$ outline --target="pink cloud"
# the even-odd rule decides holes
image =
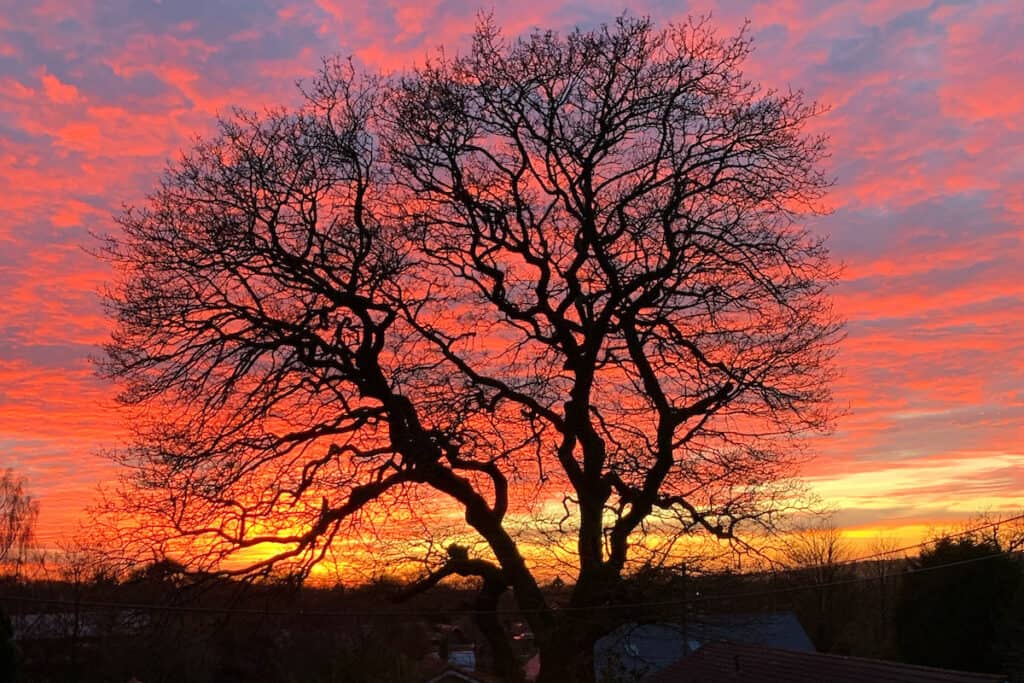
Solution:
[[[68,104],[73,103],[79,99],[79,91],[72,85],[64,83],[54,76],[44,71],[41,78],[44,94],[52,101],[59,104]]]
[[[991,458],[1024,454],[1024,366],[1024,291],[1018,269],[1024,258],[1024,168],[1014,151],[1024,145],[1023,18],[1013,3],[935,4],[921,0],[875,0],[865,3],[786,0],[779,2],[689,3],[689,11],[711,10],[723,34],[731,33],[749,16],[758,45],[747,74],[774,87],[802,87],[832,110],[810,125],[831,138],[837,185],[829,200],[836,214],[815,221],[813,227],[832,234],[836,256],[848,264],[835,304],[850,321],[850,335],[840,354],[844,375],[835,388],[839,403],[851,407],[836,436],[819,444],[824,456],[807,468],[853,506],[865,505],[866,483],[892,479],[884,497],[916,520],[962,514],[964,506],[989,500],[1003,505],[1010,490],[992,483],[1010,470],[989,468]],[[89,454],[121,437],[109,403],[111,389],[95,380],[85,355],[104,340],[109,329],[94,291],[111,274],[79,247],[90,242],[86,230],[109,231],[121,201],[140,202],[166,162],[235,105],[252,109],[298,101],[293,81],[311,76],[322,54],[351,54],[371,68],[402,69],[443,45],[451,51],[465,49],[478,7],[469,2],[345,2],[333,0],[265,6],[258,2],[238,13],[174,11],[173,3],[118,12],[97,3],[48,0],[0,19],[0,55],[11,67],[0,80],[0,279],[0,442],[12,441],[15,463],[29,469],[43,499],[43,532],[53,537],[73,523],[97,483],[114,475],[111,466]],[[613,20],[622,6],[609,2],[580,6],[529,1],[495,9],[495,19],[512,36],[538,25],[559,28]],[[683,8],[641,3],[633,9],[660,22],[683,17]],[[960,500],[952,471],[980,481]],[[909,473],[943,475],[934,485],[908,486]]]

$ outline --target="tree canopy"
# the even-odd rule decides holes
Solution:
[[[822,241],[803,221],[823,209],[825,141],[805,129],[821,109],[798,92],[763,90],[740,72],[751,46],[744,32],[722,39],[703,20],[655,29],[648,20],[623,18],[612,25],[563,35],[541,31],[510,41],[484,19],[464,56],[437,55],[424,66],[393,76],[365,75],[341,58],[327,60],[297,109],[234,114],[169,168],[144,206],[127,210],[103,249],[119,274],[106,299],[116,325],[103,370],[121,383],[135,433],[134,445],[118,456],[133,471],[127,498],[138,512],[162,519],[185,561],[232,572],[264,571],[283,564],[304,572],[356,529],[419,522],[422,529],[461,523],[482,544],[477,556],[449,555],[443,571],[479,575],[510,588],[540,643],[545,678],[565,675],[564,652],[578,649],[539,589],[529,542],[565,543],[575,576],[573,605],[605,605],[631,562],[664,558],[680,535],[703,533],[734,540],[746,526],[767,525],[792,501],[794,468],[805,458],[804,437],[828,430],[832,355],[842,330],[827,296],[836,274]]]
[[[946,668],[998,673],[1006,670],[1006,656],[1020,647],[1013,637],[1019,637],[1022,624],[1019,608],[1024,597],[1024,578],[1020,565],[995,538],[941,536],[912,563],[915,573],[905,578],[896,613],[897,633],[901,654],[908,662]]]

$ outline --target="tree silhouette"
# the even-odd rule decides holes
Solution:
[[[1019,602],[1023,576],[1018,562],[1004,551],[997,540],[979,537],[939,537],[911,566],[919,572],[906,576],[896,609],[897,638],[903,658],[908,662],[961,670],[999,673],[1004,663],[1007,635],[1019,629],[1020,617],[1009,608],[1015,599]]]
[[[841,333],[826,293],[835,276],[825,248],[799,220],[817,211],[828,182],[818,168],[825,142],[804,130],[820,109],[797,92],[765,91],[743,78],[740,68],[751,47],[744,33],[722,40],[701,20],[657,30],[646,20],[622,18],[613,25],[562,36],[546,31],[508,42],[487,19],[480,23],[465,57],[439,56],[395,79],[361,75],[345,60],[328,60],[297,111],[238,113],[171,167],[144,207],[125,211],[103,251],[120,273],[107,298],[116,326],[103,370],[121,383],[136,433],[135,445],[118,456],[134,473],[125,492],[138,513],[165,520],[181,558],[230,573],[266,572],[281,565],[308,572],[336,539],[398,509],[430,526],[430,495],[462,511],[468,530],[487,547],[479,558],[449,556],[435,572],[478,574],[511,589],[541,648],[543,681],[589,676],[586,658],[601,623],[560,617],[538,587],[529,539],[571,539],[576,576],[571,605],[586,608],[613,603],[631,560],[691,532],[737,540],[746,526],[768,526],[792,500],[792,475],[805,454],[803,436],[828,429],[832,351]]]
[[[33,541],[35,525],[38,515],[38,504],[25,489],[25,480],[7,468],[0,477],[0,578],[17,577],[26,560]],[[0,605],[0,676],[5,680],[16,681],[21,680],[18,663],[18,652],[15,644],[12,624],[2,605]]]
[[[38,504],[25,489],[25,480],[15,474],[13,470],[7,468],[0,477],[0,576],[8,572],[17,573],[27,558],[33,539],[36,520],[38,516]]]
[[[848,577],[850,569],[847,563],[851,558],[849,545],[831,518],[823,517],[800,525],[784,537],[782,548],[783,558],[793,570],[798,582],[814,587],[803,598],[812,602],[814,606],[809,609],[810,628],[816,648],[822,652],[832,652],[841,630],[837,625],[836,613],[843,613],[836,605],[838,595],[835,584]]]

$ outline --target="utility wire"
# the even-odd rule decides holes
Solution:
[[[906,546],[877,552],[871,555],[864,556],[854,559],[831,563],[829,566],[841,566],[860,563],[883,558],[895,554],[923,548],[932,544],[932,539]],[[942,538],[954,539],[972,535],[978,532],[1019,521],[1024,521],[1024,514],[1014,516],[984,524],[955,533],[943,533]]]
[[[803,572],[816,568],[834,568],[860,564],[915,550],[923,549],[933,544],[935,538],[909,545],[881,551],[856,558],[829,562],[825,564],[792,567],[772,568],[747,572],[739,575],[749,579],[760,576],[774,576],[784,573],[794,573]],[[955,539],[970,536],[982,531],[1019,521],[1024,522],[1024,514],[1014,516],[987,523],[957,532],[943,532],[940,537],[948,539]]]
[[[428,617],[440,615],[468,616],[486,614],[516,615],[547,611],[542,609],[462,610],[293,610],[154,604],[83,600],[79,601],[8,595],[1,595],[0,600],[15,602],[84,608],[132,611],[145,611],[263,616],[333,618],[352,617]],[[575,606],[553,607],[550,611],[557,613],[568,613],[641,609],[655,607],[681,607],[701,603],[760,597],[884,580],[889,577],[873,576],[844,579],[832,581],[726,594],[705,594],[682,600],[653,601],[591,606]],[[900,576],[920,574],[1011,556],[1009,552],[999,552],[983,556],[926,567],[911,568],[902,572]]]

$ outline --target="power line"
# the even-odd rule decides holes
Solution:
[[[152,603],[133,603],[84,600],[80,601],[8,595],[2,595],[0,600],[91,609],[104,609],[128,611],[148,611],[262,616],[330,618],[355,617],[428,617],[441,615],[470,616],[482,614],[517,615],[548,611],[543,609],[461,610],[302,610],[292,610],[184,605],[167,605]],[[594,612],[657,607],[683,607],[697,603],[769,596],[883,580],[891,577],[869,576],[837,580],[833,581],[727,594],[708,594],[682,600],[652,601],[591,606],[573,606],[553,607],[550,611],[560,613]],[[901,576],[925,573],[1011,556],[1009,552],[1000,552],[926,567],[913,568],[902,571]]]
[[[860,563],[882,558],[894,554],[907,552],[911,550],[921,549],[932,544],[933,540],[927,540],[898,548],[880,551],[873,554],[850,560],[833,563],[828,566],[840,566]],[[941,537],[952,539],[973,535],[980,531],[997,527],[1019,521],[1024,521],[1024,514],[1001,519],[955,533],[943,533]]]
[[[884,580],[893,576],[866,576],[809,584],[746,592],[724,595],[696,596],[685,603],[731,599],[758,597],[811,590]],[[1003,551],[983,556],[925,567],[921,567],[905,569],[899,576],[905,576],[923,573],[986,561],[1001,557],[1009,557],[1011,553]]]
[[[846,560],[834,561],[825,564],[796,567],[786,567],[779,569],[767,569],[748,572],[741,575],[748,578],[760,576],[772,576],[787,572],[800,572],[816,568],[835,568],[855,565],[884,558],[889,556],[925,548],[933,544],[935,539],[930,539],[913,544],[877,552],[872,554]],[[982,531],[1019,521],[1024,522],[1024,514],[1005,518],[953,533],[943,532],[940,538],[955,539],[972,535]]]
[[[350,617],[426,617],[440,614],[466,616],[484,613],[519,614],[547,611],[543,609],[512,609],[491,611],[477,610],[347,610],[341,611],[319,610],[278,610],[232,607],[214,607],[190,605],[166,605],[154,603],[129,603],[98,601],[80,601],[12,596],[0,596],[2,600],[84,608],[199,613],[234,614],[258,616],[304,616],[329,618]],[[550,608],[557,612],[606,611],[624,609],[641,609],[651,607],[680,607],[696,603],[758,597],[820,589],[880,580],[886,577],[868,576],[817,583],[729,594],[700,595],[683,600],[637,602],[594,606],[567,606]],[[827,567],[832,568],[852,565],[929,546],[933,541],[923,541],[918,543],[840,562],[830,563]],[[945,534],[944,538],[959,538],[1017,521],[1024,521],[1023,514],[979,525],[956,533]],[[904,570],[903,575],[913,574],[983,561],[1006,555],[1006,551],[986,556],[928,567]],[[739,575],[747,579],[763,575],[774,576],[782,572],[768,570]],[[806,571],[807,567],[783,570],[789,572]]]

